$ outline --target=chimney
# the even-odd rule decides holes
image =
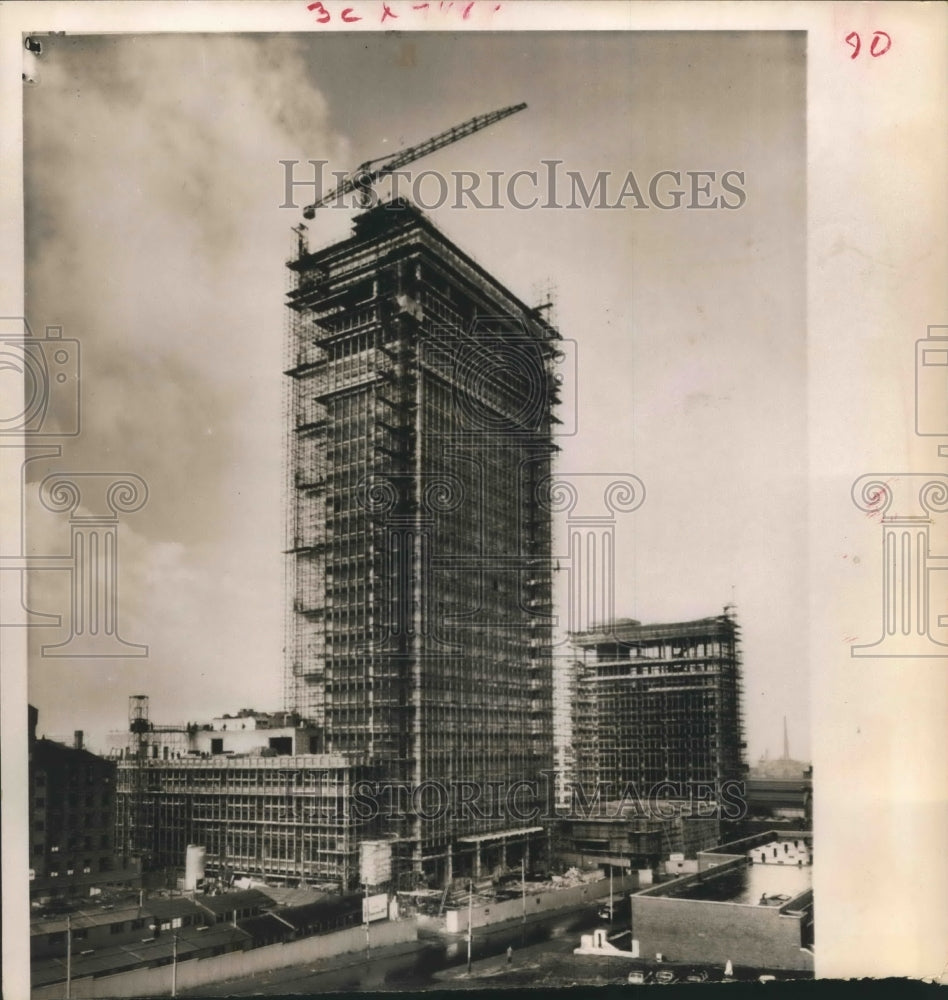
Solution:
[[[73,745],[75,749],[79,750],[83,749],[84,736],[84,732],[81,730],[75,730],[74,733],[74,741]]]

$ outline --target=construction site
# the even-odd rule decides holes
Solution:
[[[365,162],[303,213],[307,220],[351,193],[365,205],[347,237],[313,250],[307,225],[299,224],[289,274],[285,365],[286,628],[283,714],[243,712],[202,725],[154,726],[143,695],[130,699],[128,746],[119,750],[119,823],[125,848],[151,868],[179,864],[189,843],[202,844],[216,874],[353,886],[359,841],[380,838],[390,844],[396,888],[446,887],[552,864],[549,828],[521,818],[549,806],[542,790],[554,764],[552,479],[561,340],[548,301],[529,306],[403,198],[379,201],[371,187],[393,170],[524,110],[518,104],[470,120],[388,158]],[[738,631],[732,616],[647,628],[629,620],[571,637],[580,655],[566,685],[573,778],[580,783],[720,782],[742,776]],[[363,821],[351,807],[357,785],[367,780],[382,797],[393,788],[410,789],[408,799]],[[444,809],[443,789],[493,790],[505,809]],[[515,812],[502,789],[520,789]]]
[[[396,199],[357,215],[351,238],[311,253],[302,226],[289,297],[288,496],[289,503],[286,706],[324,732],[329,753],[362,753],[384,780],[411,785],[533,781],[552,764],[552,629],[551,514],[540,500],[554,452],[551,429],[557,390],[553,369],[559,335],[541,308],[526,305],[407,202]],[[400,865],[441,883],[474,872],[483,851],[507,854],[517,864],[536,833],[511,819],[423,815],[416,809],[390,819],[384,834],[393,840]],[[442,135],[443,145],[520,108],[511,108]],[[414,159],[431,143],[407,152]]]
[[[670,786],[663,797],[674,798],[691,785],[710,785],[716,794],[725,782],[743,780],[745,773],[741,695],[740,630],[731,608],[726,608],[722,615],[688,622],[645,625],[628,618],[570,637],[578,655],[567,685],[572,704],[573,781],[590,792],[600,785],[610,790],[603,793],[619,796],[630,782],[645,797],[664,782]]]
[[[251,878],[283,885],[307,884],[342,892],[359,884],[359,842],[369,836],[371,827],[351,810],[354,783],[370,779],[372,773],[359,756],[309,752],[316,734],[293,717],[245,712],[207,724],[157,725],[148,718],[148,696],[138,695],[129,698],[129,732],[115,735],[112,753],[117,760],[116,818],[117,840],[128,859],[140,859],[145,872],[166,873],[166,882],[174,887],[189,845],[202,845],[206,875],[228,885],[236,879]]]

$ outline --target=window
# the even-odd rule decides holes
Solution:
[[[115,935],[123,933],[125,930],[125,922],[118,922],[110,925],[109,929],[111,935]]]

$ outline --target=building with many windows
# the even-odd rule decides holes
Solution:
[[[146,870],[174,872],[184,867],[189,844],[203,847],[203,866],[207,876],[227,880],[250,877],[287,885],[319,884],[344,890],[358,884],[359,840],[372,834],[377,818],[369,796],[361,813],[354,808],[356,784],[375,777],[362,756],[309,752],[321,739],[320,735],[294,718],[245,710],[233,716],[222,716],[207,724],[155,725],[147,716],[147,696],[130,698],[130,731],[112,736],[117,764],[116,837],[129,858],[140,858]]]
[[[398,199],[358,215],[351,237],[314,253],[301,244],[292,269],[288,454],[289,536],[286,706],[324,730],[329,753],[362,753],[385,781],[441,796],[440,790],[535,782],[552,766],[551,511],[546,498],[553,454],[554,366],[559,335],[540,310],[528,307],[409,204]],[[483,845],[496,847],[515,865],[539,832],[509,814],[451,810],[428,798],[388,820],[400,864],[438,883],[473,871]]]
[[[135,884],[140,878],[138,867],[133,863],[126,866],[117,856],[115,847],[116,763],[83,749],[83,733],[76,731],[73,747],[36,736],[37,710],[29,705],[30,877],[30,896],[34,898],[96,894],[104,885]]]
[[[602,795],[620,797],[631,782],[640,796],[654,797],[656,789],[664,788],[663,798],[693,798],[698,788],[709,790],[703,796],[709,800],[719,795],[725,783],[742,781],[745,775],[741,706],[741,680],[738,624],[727,608],[721,616],[680,623],[644,625],[634,620],[620,620],[607,626],[571,636],[578,655],[574,665],[573,706],[574,780],[588,793],[602,785]]]

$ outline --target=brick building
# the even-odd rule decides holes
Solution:
[[[31,898],[93,894],[104,885],[137,884],[140,878],[138,866],[123,864],[115,850],[116,766],[114,762],[85,750],[82,745],[82,732],[77,732],[72,747],[36,736],[38,711],[29,705],[30,892]]]

